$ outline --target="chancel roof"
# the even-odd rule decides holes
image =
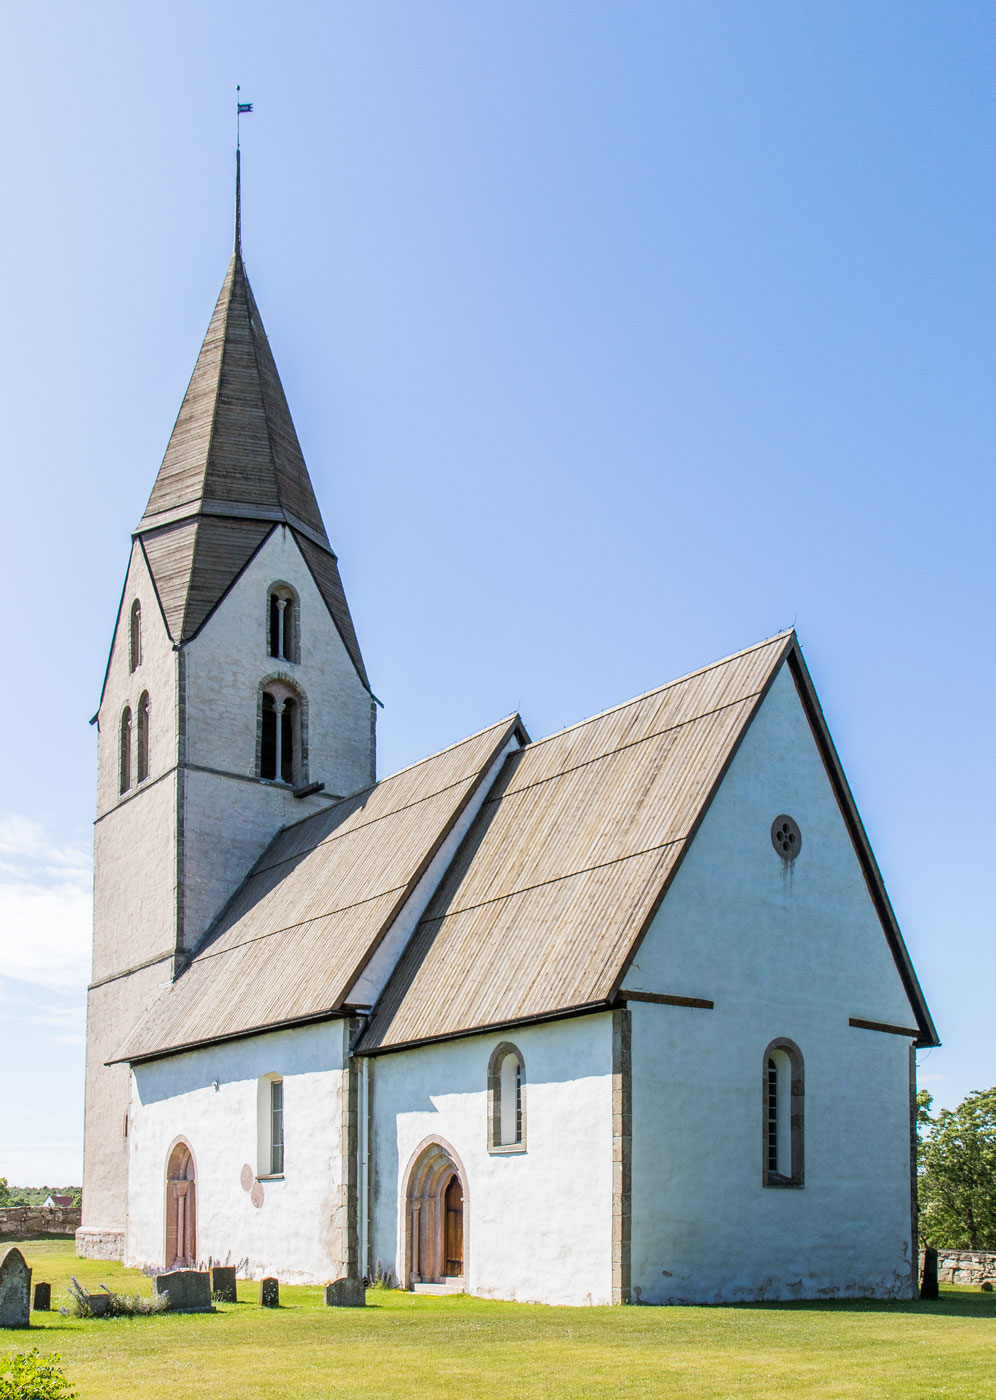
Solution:
[[[369,686],[340,577],[263,324],[237,245],[230,264],[146,509],[137,529],[173,641],[181,643],[194,635],[277,522],[291,527],[364,686]]]
[[[934,1029],[793,633],[788,632],[511,754],[400,960],[356,1047],[361,1052],[374,1052],[614,1003],[638,947],[750,723],[781,664],[791,664],[899,970],[919,1022],[921,1044],[937,1044]]]
[[[525,733],[515,715],[278,833],[191,960],[130,1033],[116,1058],[136,1060],[291,1023],[317,1019],[343,1010],[351,988],[413,892],[452,827],[507,744]]]

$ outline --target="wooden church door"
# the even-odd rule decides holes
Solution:
[[[196,1256],[196,1183],[193,1157],[184,1143],[178,1143],[172,1151],[167,1170],[166,1195],[166,1238],[165,1261],[167,1268],[188,1267],[194,1263]]]
[[[445,1249],[445,1267],[443,1272],[446,1277],[460,1277],[463,1273],[463,1191],[458,1177],[453,1175],[446,1188],[444,1197],[445,1219],[444,1233]]]

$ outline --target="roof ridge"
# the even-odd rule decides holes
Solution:
[[[702,675],[711,670],[739,659],[775,642],[795,637],[794,627],[772,635],[736,652],[680,676],[674,679],[577,721],[529,743],[531,749],[618,711],[647,699]]]

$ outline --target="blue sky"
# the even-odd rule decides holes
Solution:
[[[921,1058],[921,1081],[945,1104],[996,1081],[991,1029],[996,962],[989,886],[994,835],[992,603],[996,8],[973,3],[635,3],[440,3],[50,4],[16,0],[6,9],[0,54],[5,302],[2,372],[9,714],[0,818],[0,1054],[30,1067],[7,1092],[0,1172],[19,1182],[79,1180],[87,863],[94,793],[93,714],[128,552],[225,270],[231,243],[235,82],[256,109],[243,123],[245,257],[342,571],[381,713],[380,772],[389,772],[518,707],[534,735],[546,733],[795,623],[945,1046]]]

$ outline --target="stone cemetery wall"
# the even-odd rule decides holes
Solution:
[[[938,1280],[940,1284],[973,1285],[978,1286],[985,1282],[992,1283],[996,1289],[996,1252],[976,1251],[955,1251],[938,1249]],[[920,1267],[922,1272],[923,1254],[921,1250],[920,1257]]]
[[[81,1207],[6,1206],[0,1208],[0,1235],[15,1238],[30,1238],[38,1235],[53,1234],[74,1234],[81,1222]]]

